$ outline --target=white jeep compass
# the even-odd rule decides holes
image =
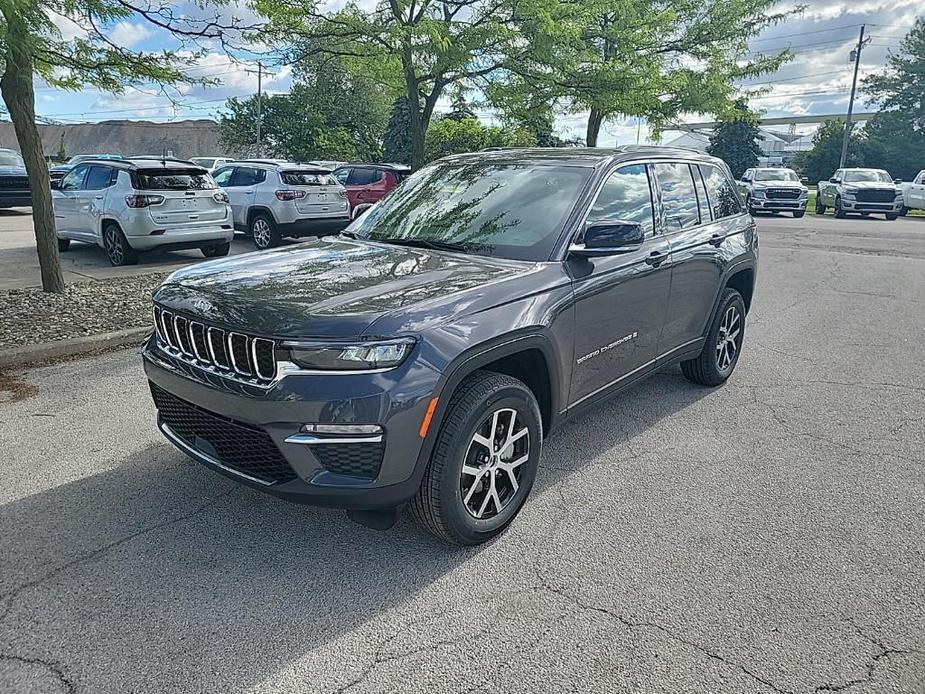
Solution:
[[[59,181],[52,183],[55,220],[59,251],[67,250],[72,240],[97,244],[105,250],[112,265],[137,264],[139,252],[160,248],[199,248],[207,258],[228,255],[234,231],[227,195],[218,187],[205,169],[187,162],[172,160],[128,159],[124,160],[92,160],[80,163]]]

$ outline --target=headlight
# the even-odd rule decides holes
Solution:
[[[406,358],[413,348],[414,341],[411,337],[396,340],[362,343],[337,344],[289,343],[283,346],[288,347],[291,361],[304,368],[314,370],[339,371],[366,371],[392,368],[397,366]]]
[[[765,189],[757,188],[752,191],[752,196],[755,197],[765,197],[766,193]]]
[[[801,187],[800,192],[800,196],[803,197],[808,196],[809,189],[806,187]]]
[[[849,187],[845,187],[843,193],[849,195],[856,195],[859,189],[855,187],[853,187],[847,186]]]

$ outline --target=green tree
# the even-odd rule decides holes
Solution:
[[[866,123],[860,134],[860,157],[865,165],[886,170],[896,177],[906,181],[911,181],[919,171],[925,168],[925,130],[912,128],[903,111],[881,111]]]
[[[0,92],[12,120],[18,143],[25,162],[32,194],[32,216],[43,289],[52,292],[63,292],[64,284],[58,254],[52,200],[46,160],[36,123],[34,81],[39,79],[54,87],[73,90],[89,85],[118,94],[128,86],[154,83],[164,85],[209,81],[191,76],[184,70],[193,64],[198,51],[138,52],[117,44],[110,38],[112,27],[119,21],[138,20],[154,26],[182,42],[200,39],[222,42],[230,29],[243,28],[236,21],[226,26],[219,17],[189,18],[174,12],[172,7],[154,0],[141,2],[130,0],[3,0],[0,4],[0,54],[3,62]],[[82,33],[73,38],[64,38],[51,17],[65,18],[82,29]]]
[[[524,147],[536,145],[536,140],[530,132],[522,128],[510,127],[484,126],[474,118],[457,119],[443,118],[434,121],[427,133],[425,156],[428,162],[448,155],[482,150],[488,147]]]
[[[519,59],[507,61],[505,82],[511,90],[531,92],[563,101],[575,112],[589,112],[585,143],[595,147],[602,124],[613,116],[644,117],[657,133],[682,112],[718,113],[728,108],[736,93],[735,81],[775,70],[789,55],[785,52],[769,55],[749,55],[748,40],[766,27],[785,18],[790,12],[776,10],[777,0],[582,0],[576,3],[559,0],[527,0],[517,7],[517,29],[528,49]]]
[[[362,161],[377,160],[381,154],[381,137],[387,121],[389,104],[388,90],[378,83],[363,76],[354,74],[340,60],[326,60],[303,64],[296,73],[296,80],[289,94],[262,97],[261,139],[267,152],[279,157],[300,161],[323,159]],[[233,98],[227,102],[228,113],[220,118],[220,137],[223,145],[237,152],[254,153],[256,138],[256,96],[243,99]]]
[[[817,130],[813,137],[813,145],[812,149],[798,154],[794,160],[794,167],[807,177],[812,182],[827,180],[839,166],[841,151],[845,128],[844,122],[831,120],[823,123]],[[852,133],[846,166],[859,166],[863,161],[860,152],[860,138],[856,133]]]
[[[865,78],[863,82],[865,93],[869,95],[871,103],[879,105],[882,109],[895,111],[902,116],[913,130],[925,130],[925,17],[920,17],[902,40],[898,51],[889,53],[885,71]]]
[[[383,140],[383,161],[410,165],[412,161],[411,122],[410,110],[408,106],[407,97],[403,96],[394,99]]]
[[[721,122],[710,137],[710,143],[707,149],[708,153],[721,159],[728,165],[734,177],[738,179],[747,168],[757,166],[761,150],[757,140],[760,136],[758,115],[748,110],[745,102],[739,101],[726,113],[721,118]]]
[[[353,3],[337,11],[331,11],[316,0],[255,0],[255,8],[269,20],[264,35],[266,41],[275,43],[288,61],[297,61],[307,55],[350,57],[371,73],[401,83],[408,104],[413,167],[418,168],[424,161],[425,136],[438,101],[448,89],[468,85],[500,68],[504,60],[518,45],[510,28],[511,0],[387,0],[367,10]]]

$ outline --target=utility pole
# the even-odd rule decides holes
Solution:
[[[871,39],[864,39],[865,29],[865,25],[861,25],[858,43],[856,48],[852,51],[850,59],[854,61],[854,70],[849,102],[847,113],[842,147],[840,159],[839,168],[845,168],[851,131],[853,106],[856,92],[856,86],[862,49]]]
[[[257,102],[256,142],[256,154],[257,158],[262,158],[261,128],[262,122],[262,62],[258,62],[258,69],[257,73],[258,79]],[[850,109],[849,111],[849,120],[850,118]]]

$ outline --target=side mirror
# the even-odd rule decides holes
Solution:
[[[839,179],[833,176],[829,180],[829,182],[834,183],[838,183],[839,181]]]
[[[54,180],[50,180],[50,187],[52,190],[56,190],[60,188],[60,182],[59,178]]]
[[[801,182],[805,184],[810,182],[810,180],[808,176],[801,176],[800,179]]]
[[[617,220],[618,221],[593,223],[586,226],[583,243],[573,244],[570,248],[570,253],[580,256],[602,256],[629,252],[640,246],[646,238],[642,225],[636,222]]]
[[[902,179],[898,178],[892,180],[894,184],[898,184],[902,183]]]

